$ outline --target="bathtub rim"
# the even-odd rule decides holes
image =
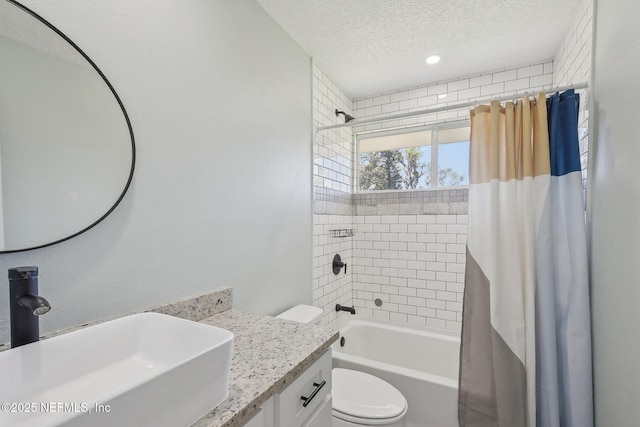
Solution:
[[[458,379],[453,379],[446,377],[371,359],[365,357],[353,355],[342,351],[338,340],[332,346],[332,357],[337,360],[356,365],[363,365],[375,369],[393,372],[399,375],[440,385],[449,388],[458,389]],[[415,325],[406,325],[402,323],[379,319],[368,318],[356,315],[348,318],[339,329],[340,336],[345,332],[354,327],[360,325],[374,325],[389,330],[407,329],[416,334],[431,337],[437,336],[438,339],[460,343],[460,334],[452,331],[430,327]]]
[[[447,337],[447,341],[453,341],[460,342],[461,333],[445,329],[427,326],[404,323],[382,319],[365,317],[360,315],[351,315],[351,316],[343,318],[339,328],[340,333],[361,324],[368,324],[383,325],[385,329],[408,329],[422,335],[434,335]]]

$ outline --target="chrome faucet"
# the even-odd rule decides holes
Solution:
[[[39,340],[39,316],[44,314],[50,311],[51,307],[48,301],[44,298],[38,295],[38,268],[34,266],[32,267],[20,267],[9,269],[10,297],[11,348],[34,342]]]

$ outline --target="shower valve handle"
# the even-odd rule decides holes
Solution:
[[[344,267],[345,271],[344,271],[346,275],[347,273],[347,263],[342,262],[341,258],[339,254],[336,254],[333,259],[332,266],[333,272],[336,276],[337,275],[339,274],[341,269]]]

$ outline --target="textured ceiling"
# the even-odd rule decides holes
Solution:
[[[552,59],[570,26],[580,0],[302,0],[256,0],[267,12],[315,61],[352,99],[494,70]],[[442,61],[434,66],[427,66],[424,61],[427,56],[436,53],[442,55]]]

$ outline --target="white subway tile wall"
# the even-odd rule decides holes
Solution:
[[[313,288],[312,293],[313,305],[324,309],[321,325],[337,329],[339,316],[345,316],[345,312],[335,313],[335,304],[352,305],[352,296],[351,269],[347,267],[347,274],[334,275],[331,266],[334,255],[338,252],[346,264],[352,264],[353,237],[340,238],[330,237],[330,230],[341,229],[353,229],[352,216],[354,209],[352,202],[353,186],[353,151],[352,134],[350,128],[341,129],[321,132],[314,131],[313,158],[314,188],[313,275]],[[313,113],[314,127],[336,124],[344,120],[342,116],[335,117],[335,108],[352,115],[352,102],[334,83],[329,76],[313,64]]]
[[[314,231],[313,242],[314,246],[313,275],[313,305],[322,308],[324,312],[321,324],[334,329],[339,329],[339,318],[348,314],[344,312],[337,313],[334,308],[337,303],[348,306],[353,306],[352,280],[354,264],[353,251],[353,237],[330,237],[330,230],[353,229],[352,215],[314,215]],[[344,269],[337,275],[333,274],[332,263],[335,254],[340,254],[342,261],[347,263],[346,274]]]
[[[358,313],[364,316],[459,331],[460,327],[463,297],[467,228],[467,215],[422,215],[370,215],[354,217],[356,231],[354,252],[353,283],[354,304]],[[375,304],[376,299],[383,301],[380,306]]]
[[[554,58],[553,81],[555,85],[564,85],[581,82],[589,82],[591,73],[592,30],[593,0],[583,0],[578,4],[576,13],[572,21],[571,27],[560,46]]]
[[[467,102],[487,98],[511,95],[525,91],[534,93],[553,86],[553,62],[550,60],[542,63],[529,64],[519,67],[497,70],[493,72],[480,75],[470,76],[433,84],[404,89],[393,93],[380,94],[373,96],[354,100],[354,116],[360,119],[369,119],[386,115],[403,113]],[[447,111],[420,116],[404,118],[353,127],[354,133],[386,129],[409,127],[437,122],[468,119],[470,108]],[[446,94],[444,98],[437,97]]]
[[[319,132],[315,131],[313,149],[314,154],[313,165],[314,186],[330,189],[349,194],[353,192],[353,150],[352,133],[350,128],[346,127]],[[335,84],[328,75],[323,72],[314,63],[312,67],[313,73],[313,115],[314,127],[344,123],[344,116],[336,117],[335,113],[336,109],[352,115],[352,102]]]

